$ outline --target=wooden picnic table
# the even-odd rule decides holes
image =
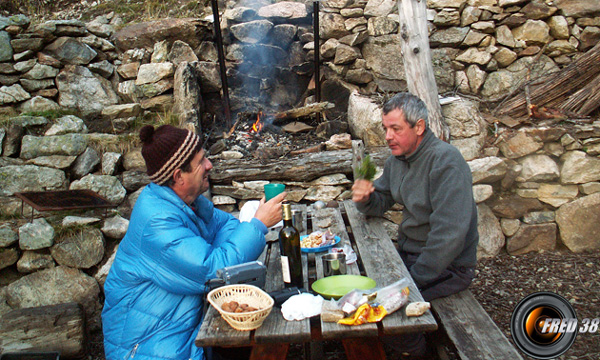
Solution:
[[[231,347],[252,346],[251,359],[285,359],[290,343],[315,344],[322,340],[336,339],[342,341],[348,359],[385,359],[385,354],[378,336],[435,331],[438,326],[430,310],[420,317],[406,317],[403,308],[385,317],[381,322],[352,326],[307,319],[300,321],[288,321],[283,318],[280,308],[275,307],[266,319],[261,327],[253,331],[237,331],[227,324],[213,307],[209,307],[195,341],[196,345],[204,347],[211,346]],[[307,205],[294,205],[293,209],[303,212],[303,235],[317,230],[329,230],[342,239],[335,247],[342,247],[347,244],[351,245],[359,260],[347,267],[347,273],[368,276],[377,282],[377,287],[384,287],[405,277],[409,280],[409,302],[423,301],[422,297],[409,274],[384,226],[382,218],[367,218],[357,210],[352,201],[345,201],[337,208],[326,208],[317,210]],[[272,231],[267,234],[267,246],[259,259],[267,266],[267,272],[265,290],[269,292],[283,289],[278,239],[278,231]],[[305,289],[310,289],[311,283],[323,277],[323,270],[321,258],[326,252],[302,254],[305,283]]]

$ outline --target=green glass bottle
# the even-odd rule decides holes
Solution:
[[[279,240],[281,255],[282,270],[285,287],[292,287],[303,288],[303,278],[301,252],[300,235],[297,229],[293,226],[292,219],[291,205],[287,202],[283,202],[283,227],[279,233]]]

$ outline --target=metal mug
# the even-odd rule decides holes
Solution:
[[[304,231],[303,230],[303,215],[301,211],[297,210],[292,210],[292,218],[293,226],[300,232]]]
[[[336,275],[346,275],[346,257],[344,253],[329,253],[322,256],[323,268],[323,272],[325,277]]]

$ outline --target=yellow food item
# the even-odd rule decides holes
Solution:
[[[362,305],[356,310],[352,316],[342,319],[338,321],[339,324],[348,325],[360,325],[366,323],[378,322],[386,316],[387,312],[383,306],[373,307],[367,303]]]

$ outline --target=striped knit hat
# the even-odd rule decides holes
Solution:
[[[161,126],[156,129],[151,125],[147,125],[140,129],[139,135],[142,142],[142,154],[146,164],[148,174],[151,181],[159,185],[164,185],[172,176],[176,169],[180,168],[194,153],[195,148],[200,148],[201,144],[200,138],[191,131],[177,128],[170,125],[165,125]]]

